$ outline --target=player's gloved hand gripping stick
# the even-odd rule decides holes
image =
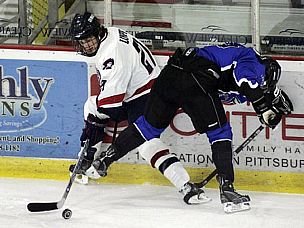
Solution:
[[[77,162],[71,176],[68,184],[62,197],[60,201],[56,202],[49,202],[33,203],[29,203],[27,206],[28,210],[31,212],[38,212],[54,210],[62,208],[69,193],[72,185],[75,179],[77,171],[78,171],[81,166],[81,164],[86,153],[88,149],[89,145],[89,140],[87,139],[81,152]]]
[[[239,154],[245,147],[246,146],[265,128],[263,127],[265,126],[261,125],[243,142],[234,152],[235,154]],[[215,175],[216,177],[217,172],[216,168],[212,173],[207,176],[204,180],[198,183],[194,183],[198,186],[197,187],[201,188],[205,186]]]

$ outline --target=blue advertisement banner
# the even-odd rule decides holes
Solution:
[[[79,139],[83,125],[83,106],[88,96],[88,67],[86,62],[39,60],[18,60],[10,59],[0,60],[0,155],[7,156],[17,156],[47,158],[76,158],[79,150],[80,143]]]

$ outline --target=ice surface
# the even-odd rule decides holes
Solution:
[[[30,202],[51,202],[60,200],[68,182],[59,181],[24,179],[12,179],[0,178],[0,228],[42,228],[46,227],[57,228],[161,228],[242,228],[273,228],[285,228],[289,227],[304,228],[304,195],[268,193],[240,191],[245,194],[249,194],[252,200],[252,210],[233,214],[225,214],[219,200],[218,190],[212,189],[206,189],[206,194],[212,198],[212,202],[202,205],[186,205],[182,200],[182,195],[173,187],[166,186],[136,185],[92,184],[85,186],[74,184],[66,202],[62,209],[50,212],[34,213],[28,212],[26,206]],[[62,218],[61,214],[64,208],[70,208],[74,214],[68,221]]]

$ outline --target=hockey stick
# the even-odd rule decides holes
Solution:
[[[89,140],[87,139],[81,152],[79,157],[72,174],[69,180],[69,182],[62,197],[60,201],[56,202],[50,202],[34,203],[30,203],[27,205],[27,209],[31,212],[38,212],[54,210],[62,208],[69,193],[71,189],[71,187],[75,179],[77,171],[80,169],[83,159],[88,148],[89,142]]]
[[[264,127],[265,126],[261,125],[243,142],[234,152],[235,154],[239,154],[245,147],[246,146],[264,129]],[[201,188],[205,186],[215,175],[216,177],[217,172],[216,168],[212,173],[207,176],[204,180],[198,183],[195,183],[197,187]]]

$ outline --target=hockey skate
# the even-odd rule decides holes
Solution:
[[[106,151],[98,152],[97,151],[94,157],[94,160],[91,166],[85,173],[89,178],[94,179],[100,179],[98,178],[107,176],[107,170],[114,160],[112,158],[115,152],[114,148],[111,145]]]
[[[250,197],[247,195],[242,195],[236,192],[231,182],[220,177],[217,177],[218,180],[220,184],[220,200],[224,207],[224,212],[227,213],[233,213],[248,210],[251,208],[250,205]]]
[[[206,196],[204,191],[196,186],[192,183],[191,182],[187,182],[182,188],[179,192],[183,194],[184,196],[183,200],[184,200],[185,203],[190,205],[195,204],[200,204],[205,203],[211,201],[211,198],[210,198]]]
[[[87,185],[89,181],[89,177],[86,175],[86,171],[91,165],[92,163],[93,162],[84,158],[81,164],[81,165],[80,169],[76,172],[76,175],[75,182],[79,184],[86,185]],[[76,165],[75,164],[73,164],[69,166],[70,175],[71,176]]]

